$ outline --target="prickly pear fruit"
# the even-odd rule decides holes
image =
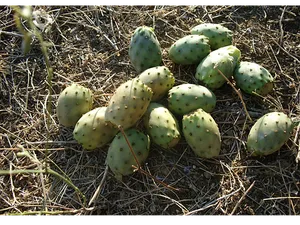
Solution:
[[[93,101],[92,93],[89,89],[82,86],[78,84],[73,83],[73,84],[67,87],[63,90],[59,96],[56,109],[58,118],[60,124],[67,127],[71,127],[75,126],[77,122],[81,117],[83,114],[91,110],[92,109]]]
[[[251,62],[241,61],[239,65],[236,68],[233,75],[238,87],[239,87],[245,92],[249,94],[253,94],[253,92],[255,92],[263,96],[267,95],[267,94],[273,90],[273,78],[269,71],[263,67],[253,62]]]
[[[181,137],[179,129],[179,125],[177,120],[171,112],[167,108],[162,105],[158,103],[150,103],[148,107],[146,112],[143,117],[143,121],[149,135],[152,141],[158,145],[166,149],[173,147],[178,143]]]
[[[121,180],[123,175],[128,175],[133,173],[134,169],[132,165],[138,166],[132,153],[126,141],[126,140],[120,131],[115,137],[109,147],[106,160],[106,163],[110,168],[115,175],[117,179]],[[140,165],[144,163],[148,156],[149,152],[150,145],[150,141],[149,136],[141,132],[134,128],[131,128],[125,131],[126,136],[138,161]]]
[[[220,152],[221,146],[221,139],[219,129],[217,124],[211,116],[210,114],[201,109],[196,110],[183,116],[182,123],[184,136],[188,144],[196,154],[200,157],[206,158],[210,158],[218,156]]]
[[[178,40],[173,44],[172,45],[169,50],[169,58],[175,63],[184,65],[195,64],[199,63],[202,59],[210,53],[210,46],[208,43],[209,41],[207,37],[202,35],[188,35]]]
[[[226,79],[222,76],[218,70],[222,72],[224,76],[228,78],[232,76],[235,68],[237,64],[240,59],[241,53],[239,49],[234,46],[230,45],[231,46],[226,46],[213,51],[201,61],[196,70],[195,77],[202,82],[210,89],[216,89],[221,87],[225,82],[226,84]]]
[[[139,79],[135,78],[124,83],[119,86],[110,100],[105,113],[105,119],[110,122],[116,126],[122,126],[124,130],[131,127],[135,125],[136,123],[143,115],[145,113],[150,102],[153,94],[152,90]]]
[[[160,100],[168,91],[168,90],[172,88],[175,82],[175,78],[174,76],[167,67],[163,66],[158,66],[156,67],[150,68],[141,73],[138,78],[145,84],[151,88],[153,92],[152,101]]]
[[[233,32],[227,28],[219,24],[208,23],[204,23],[196,26],[191,29],[191,34],[198,35],[203,35],[209,38],[209,43],[211,47],[212,51],[217,49],[225,46],[232,45],[232,40]]]
[[[218,51],[216,51],[216,54],[222,53],[225,54],[229,54],[232,58],[233,56],[233,64],[234,68],[239,64],[241,56],[241,52],[237,47],[232,45],[227,45],[229,46],[225,46],[218,49]]]
[[[266,114],[257,120],[250,130],[247,141],[247,150],[254,156],[265,156],[273,153],[279,150],[290,137],[292,133],[294,126],[291,119],[285,114],[281,112],[272,112]]]
[[[105,115],[106,107],[98,107],[86,113],[80,118],[76,124],[73,134],[74,139],[78,141],[82,145],[84,149],[89,149],[91,150],[105,145],[112,140],[117,133],[118,133],[118,129],[112,126],[110,123],[106,122],[104,117]]]
[[[131,63],[138,73],[140,73],[149,68],[153,67],[158,66],[161,64],[162,58],[162,53],[161,49],[160,44],[154,32],[154,29],[150,27],[144,26],[139,26],[141,27],[136,28],[130,42],[129,51],[129,55]]]
[[[216,97],[214,93],[207,88],[203,86],[194,84],[183,84],[176,86],[169,90],[168,97],[168,107],[170,110],[172,112],[179,115],[183,115],[193,111],[200,108],[207,112],[211,112],[215,108],[216,102]]]

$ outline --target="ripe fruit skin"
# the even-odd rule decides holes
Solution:
[[[129,49],[129,57],[132,64],[135,69],[138,73],[140,73],[149,68],[153,67],[158,66],[161,64],[162,58],[162,52],[159,41],[158,40],[154,32],[154,29],[150,27],[145,26],[141,26],[137,28],[136,29],[132,37],[131,38]]]
[[[221,138],[218,126],[210,114],[201,109],[198,109],[188,114],[184,115],[182,121],[183,133],[187,143],[192,149],[197,156],[204,158],[212,158],[218,156],[220,152],[221,146]]]
[[[138,77],[141,81],[152,89],[153,93],[153,95],[151,101],[155,101],[159,100],[164,96],[165,96],[168,91],[168,90],[172,88],[175,82],[175,78],[174,76],[167,67],[163,66],[156,66],[158,67],[153,67],[148,69],[141,73]]]
[[[265,156],[273,153],[279,150],[290,137],[292,133],[294,126],[291,119],[285,114],[281,112],[272,112],[266,114],[257,120],[250,130],[247,141],[247,150],[254,156]]]
[[[178,115],[183,115],[193,111],[201,107],[205,112],[212,112],[216,105],[216,97],[214,93],[207,88],[203,86],[194,84],[182,84],[176,86],[169,90],[168,97],[168,107],[170,111]]]
[[[58,98],[56,110],[58,118],[60,124],[66,127],[71,127],[75,126],[77,122],[81,117],[83,114],[91,110],[92,109],[93,101],[92,93],[89,89],[82,86],[78,84],[73,83],[73,84],[65,88],[61,93]]]
[[[134,171],[133,165],[138,166],[133,155],[132,154],[126,140],[120,131],[115,137],[109,147],[106,160],[106,163],[110,168],[115,175],[117,179],[121,180],[123,176],[132,174]],[[129,142],[130,143],[140,165],[144,163],[148,156],[150,147],[150,141],[149,136],[141,132],[134,128],[129,128],[131,129],[126,130],[125,133]]]
[[[122,126],[124,130],[125,130],[135,125],[137,121],[141,118],[146,111],[149,104],[152,98],[153,93],[152,90],[139,79],[135,78],[124,83],[119,86],[110,100],[105,113],[105,119],[110,122],[116,126]]]
[[[255,92],[260,95],[264,96],[271,92],[273,89],[273,78],[269,71],[260,65],[253,62],[241,61],[239,65],[236,68],[233,75],[238,87],[239,87],[245,92],[249,94],[253,94],[253,92]]]
[[[202,35],[188,35],[178,40],[173,44],[172,45],[169,50],[169,58],[175,63],[184,65],[197,64],[206,56],[210,53],[210,46],[208,43],[209,41],[207,37]]]
[[[191,34],[198,35],[203,35],[207,37],[208,37],[210,46],[212,50],[216,50],[217,49],[225,46],[232,45],[232,40],[233,32],[227,28],[219,24],[208,23],[204,23],[196,26],[191,29]]]
[[[105,115],[106,107],[98,107],[84,114],[78,121],[74,129],[73,134],[74,139],[78,141],[82,145],[84,149],[91,150],[105,145],[111,141],[117,133],[119,131],[109,123],[105,121]]]
[[[171,148],[175,146],[179,141],[181,137],[180,132],[179,125],[177,120],[174,116],[167,108],[162,105],[158,103],[150,103],[146,112],[143,118],[143,121],[149,135],[153,143],[155,143],[165,149]]]

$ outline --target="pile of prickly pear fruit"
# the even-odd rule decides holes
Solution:
[[[174,149],[181,140],[188,145],[197,157],[206,158],[218,157],[222,152],[222,131],[212,114],[218,101],[213,91],[220,88],[230,80],[247,95],[254,98],[258,95],[265,96],[271,93],[274,87],[274,78],[266,68],[254,62],[242,61],[242,52],[234,45],[233,32],[220,24],[205,23],[196,26],[191,29],[188,35],[181,37],[168,47],[167,52],[168,59],[175,64],[186,65],[197,65],[194,74],[196,83],[176,82],[177,74],[173,74],[171,70],[162,64],[163,56],[159,41],[153,28],[145,26],[138,27],[134,30],[128,48],[130,61],[136,73],[136,77],[126,81],[116,88],[107,105],[103,105],[93,109],[93,96],[92,91],[77,84],[72,84],[60,93],[57,104],[57,116],[60,124],[67,127],[74,127],[73,134],[74,139],[86,150],[90,150],[108,147],[106,163],[118,179],[122,179],[122,176],[132,174],[139,165],[144,163],[151,152],[151,146],[159,147],[165,150]],[[278,151],[293,133],[294,124],[288,116],[281,112],[271,112],[258,119],[251,129],[246,142],[247,149],[252,156],[264,156]]]

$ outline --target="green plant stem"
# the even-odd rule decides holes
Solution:
[[[49,96],[47,100],[46,106],[47,116],[46,114],[47,122],[46,120],[47,128],[49,128],[51,121],[50,115],[52,111],[52,104],[51,106],[52,98],[52,84],[53,70],[50,64],[50,62],[48,52],[48,46],[46,42],[45,42],[41,33],[38,29],[33,22],[32,15],[31,15],[27,18],[27,22],[34,36],[38,39],[40,46],[41,52],[42,52],[46,67],[47,72],[47,76],[48,92]],[[22,16],[22,12],[19,6],[11,6],[15,11],[17,16],[15,17],[18,19]],[[48,167],[48,157],[49,153],[47,149],[49,148],[49,144],[47,142],[46,146],[45,157],[46,164],[45,162],[45,168],[47,171]],[[25,35],[25,30],[21,25],[21,21],[17,24],[20,31]],[[50,138],[50,133],[48,130],[47,135],[47,140],[51,139]]]
[[[50,134],[49,129],[51,122],[50,114],[52,111],[51,103],[52,101],[52,82],[53,70],[50,64],[47,45],[43,38],[42,34],[34,24],[33,21],[32,14],[26,18],[29,26],[32,31],[33,35],[38,39],[40,46],[41,51],[46,65],[47,74],[47,78],[48,92],[49,96],[46,103],[46,115],[47,133],[46,138],[47,136],[47,140],[50,140]],[[48,149],[50,148],[48,141],[46,145],[45,157],[45,161],[44,165],[46,174],[49,169],[49,161],[48,159],[49,153]],[[18,17],[23,16],[19,7],[15,6],[16,7],[13,7],[18,15]],[[19,24],[19,29],[23,30],[24,39],[28,33],[24,33],[25,29],[21,28],[21,24]],[[46,205],[46,196],[44,196],[44,202]]]
[[[47,81],[48,91],[49,97],[47,98],[46,107],[46,117],[47,131],[47,135],[46,133],[47,140],[50,140],[50,133],[49,128],[51,123],[51,119],[50,115],[52,111],[51,103],[52,101],[52,84],[53,70],[50,64],[48,52],[48,46],[44,40],[42,34],[38,29],[33,22],[32,14],[26,18],[29,26],[34,36],[38,39],[45,63],[47,72]],[[48,161],[49,151],[47,150],[51,147],[47,141],[45,155],[44,161],[45,159],[44,167],[46,172],[46,174],[49,169],[49,159]],[[19,7],[14,7],[15,10],[18,17],[15,18],[19,18],[21,15],[22,17],[21,11]],[[28,33],[24,33],[25,31],[22,27],[20,23],[19,25],[19,29],[23,31],[24,39]],[[44,201],[46,205],[46,196],[44,196]]]
[[[43,173],[47,173],[57,177],[61,179],[71,187],[75,190],[75,191],[83,200],[83,205],[85,208],[86,204],[86,198],[84,194],[80,191],[78,187],[73,184],[72,181],[61,175],[55,171],[50,168],[46,169],[48,170],[43,169],[41,170],[37,170],[31,169],[33,170],[0,170],[0,175],[8,175],[25,174],[29,174],[36,173],[38,174]]]
[[[50,139],[50,133],[49,128],[51,124],[52,100],[52,86],[53,70],[50,63],[48,52],[49,43],[44,41],[42,33],[35,25],[33,21],[32,15],[25,15],[27,16],[22,15],[22,9],[18,6],[11,6],[15,11],[15,16],[14,14],[16,25],[19,30],[24,36],[28,34],[33,35],[36,37],[40,45],[40,48],[44,59],[47,72],[47,76],[46,80],[48,88],[48,93],[49,97],[47,98],[46,105],[46,113],[47,135],[46,133],[47,142],[45,148],[45,157],[44,159],[45,163],[40,163],[40,165],[44,167],[39,170],[16,170],[10,171],[0,170],[0,175],[5,175],[22,174],[27,173],[50,174],[55,176],[61,179],[74,189],[77,194],[83,199],[83,205],[86,206],[86,199],[84,195],[71,181],[67,176],[63,176],[53,170],[49,166],[49,153],[50,143],[48,142]],[[21,23],[21,17],[23,17],[27,22],[31,31],[29,32],[24,29]],[[46,203],[46,196],[44,196],[44,200]],[[36,213],[46,212],[45,210]]]
[[[52,111],[52,104],[51,106],[52,98],[52,84],[53,70],[50,64],[48,52],[48,50],[41,33],[34,24],[31,16],[28,22],[28,23],[33,32],[33,33],[37,38],[40,44],[40,47],[44,58],[47,71],[47,76],[48,92],[49,96],[46,104],[46,108],[47,116],[46,114],[47,122],[46,120],[47,128],[49,128],[51,121],[50,115]],[[45,159],[46,161],[45,166],[46,171],[48,168],[48,157],[49,153],[47,149],[49,148],[49,143],[46,144]],[[50,140],[50,133],[48,130],[47,135],[47,140]]]

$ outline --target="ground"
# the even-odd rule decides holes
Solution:
[[[50,66],[54,69],[50,85],[45,62],[37,37],[31,41],[31,48],[26,56],[22,51],[22,35],[16,27],[14,20],[14,10],[7,6],[0,7],[0,151],[0,214],[22,214],[139,215],[300,215],[300,174],[297,156],[299,149],[299,126],[295,128],[290,138],[279,151],[264,157],[252,157],[246,150],[245,142],[250,129],[254,122],[267,112],[276,111],[284,112],[292,118],[299,119],[300,111],[299,81],[300,67],[300,7],[296,6],[227,6],[33,6],[33,10],[45,11],[54,20],[49,30],[42,33],[43,39],[51,44],[48,48]],[[241,92],[242,98],[253,121],[248,120],[241,100],[233,88],[228,84],[215,91],[217,102],[216,108],[211,114],[219,126],[222,138],[222,147],[220,156],[214,159],[203,159],[196,156],[183,138],[178,145],[168,152],[155,145],[151,145],[150,154],[143,168],[147,173],[180,190],[173,190],[162,185],[150,177],[137,172],[118,181],[109,169],[97,200],[89,206],[87,204],[94,194],[104,174],[105,168],[105,160],[108,146],[92,151],[86,151],[73,139],[72,130],[59,125],[55,110],[57,99],[61,91],[68,85],[75,82],[91,89],[94,95],[94,107],[106,106],[115,89],[123,82],[138,75],[129,61],[128,50],[131,35],[138,26],[146,25],[153,27],[163,50],[163,64],[172,71],[176,79],[175,85],[186,83],[197,83],[194,75],[196,66],[180,66],[171,62],[167,53],[169,47],[178,39],[188,34],[190,29],[203,22],[219,23],[234,31],[233,44],[241,50],[241,60],[255,62],[267,68],[275,78],[274,91],[265,97],[253,96]],[[58,174],[42,171],[46,165]],[[28,28],[23,19],[23,28]],[[25,149],[31,157],[24,155]],[[9,176],[8,171],[16,171]],[[68,185],[69,179],[74,186]]]

